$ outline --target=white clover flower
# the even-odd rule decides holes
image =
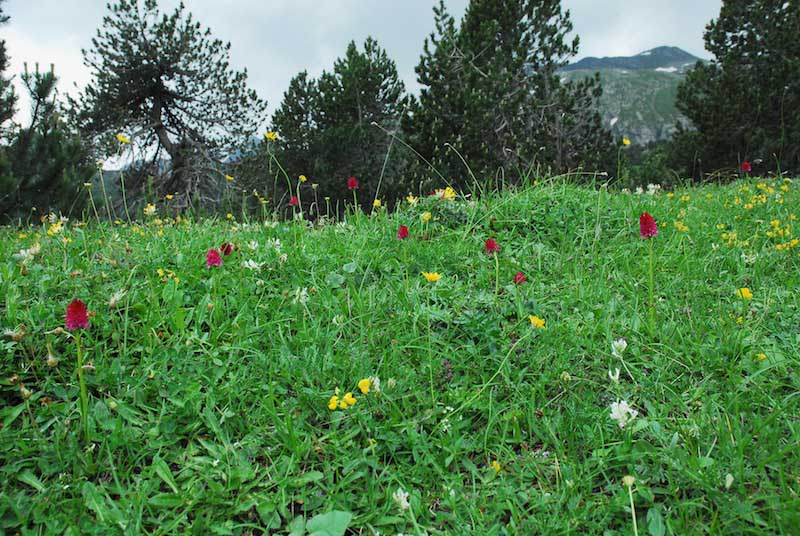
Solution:
[[[21,260],[24,263],[31,261],[34,257],[40,253],[41,247],[39,243],[36,243],[28,249],[21,249],[18,253],[14,255],[14,258]]]
[[[307,303],[309,299],[308,292],[307,288],[297,288],[295,290],[293,302],[295,304],[299,304],[303,305]]]
[[[372,388],[376,393],[381,391],[381,384],[380,379],[376,376],[372,376],[374,377],[369,377],[370,383],[371,381],[371,386]]]
[[[405,491],[401,488],[399,488],[393,493],[393,498],[400,508],[402,510],[407,510],[410,506],[409,499],[409,493]]]
[[[108,304],[109,308],[113,309],[116,308],[121,299],[125,296],[126,292],[124,289],[122,289],[115,292],[109,299]]]
[[[280,255],[279,260],[280,263],[286,263],[288,260],[288,255],[285,253],[284,253]]]
[[[259,245],[257,241],[253,240],[252,240],[248,243],[248,247],[251,251],[255,251],[258,249]]]
[[[612,403],[610,407],[611,411],[610,415],[611,419],[616,421],[620,428],[623,428],[638,415],[638,412],[629,406],[625,400]]]
[[[245,260],[247,261],[243,261],[242,266],[250,270],[260,270],[262,267],[264,263],[260,263],[252,260]]]
[[[621,337],[612,342],[612,353],[615,357],[620,358],[625,351],[627,347],[627,343],[626,339]]]
[[[610,379],[614,384],[619,383],[620,372],[620,368],[615,368],[614,372],[612,372],[609,368],[608,375]]]

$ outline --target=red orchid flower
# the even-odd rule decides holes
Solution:
[[[85,303],[80,300],[75,299],[68,305],[66,313],[66,330],[73,331],[83,328],[84,329],[88,328],[88,312]]]

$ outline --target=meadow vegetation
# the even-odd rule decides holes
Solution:
[[[0,364],[0,532],[79,534],[497,534],[782,534],[800,527],[799,390],[797,187],[793,180],[747,178],[728,184],[665,191],[615,192],[601,186],[585,189],[561,177],[531,180],[493,195],[470,197],[450,189],[403,201],[396,212],[352,210],[344,220],[255,220],[242,213],[219,219],[177,217],[167,198],[146,208],[137,221],[63,221],[54,214],[38,227],[0,228]],[[644,211],[654,216],[659,232],[650,238],[640,236],[639,217]],[[649,247],[653,246],[653,304],[649,303]]]

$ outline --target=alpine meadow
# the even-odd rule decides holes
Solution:
[[[413,88],[378,34],[350,42],[326,69],[303,59],[275,107],[260,96],[251,74],[206,24],[257,22],[257,2],[241,0],[218,20],[204,16],[203,1],[111,0],[81,53],[89,81],[64,94],[58,66],[25,65],[21,74],[11,68],[20,32],[5,33],[0,54],[0,534],[185,534],[326,536],[595,534],[599,535],[794,534],[800,526],[800,177],[800,2],[724,0],[703,33],[704,59],[660,42],[633,56],[579,57],[582,31],[570,12],[579,2],[554,0],[466,0],[463,14],[444,0],[424,7],[429,34],[419,46]],[[0,22],[7,31],[33,7],[0,0]],[[312,28],[299,37],[322,49]]]

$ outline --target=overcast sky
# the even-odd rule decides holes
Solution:
[[[186,8],[218,38],[231,42],[232,66],[248,69],[251,84],[268,103],[270,114],[278,106],[292,76],[306,68],[313,77],[331,68],[336,58],[342,56],[350,39],[360,44],[371,34],[396,62],[398,70],[408,89],[416,91],[414,67],[418,62],[424,38],[434,29],[432,7],[438,0],[185,0]],[[562,0],[563,7],[570,10],[575,29],[581,40],[579,59],[586,56],[611,56],[632,55],[660,45],[677,46],[700,57],[709,57],[703,46],[702,35],[706,23],[719,15],[721,0]],[[11,73],[21,73],[24,61],[32,68],[37,61],[44,70],[54,63],[62,92],[75,93],[74,84],[81,86],[90,79],[90,72],[83,66],[81,49],[89,47],[106,11],[106,0],[6,0],[4,7],[11,20],[0,32],[11,58]],[[449,11],[460,21],[469,0],[446,0]],[[178,0],[160,0],[161,9],[170,11],[178,4]],[[20,121],[27,113],[16,116]]]

